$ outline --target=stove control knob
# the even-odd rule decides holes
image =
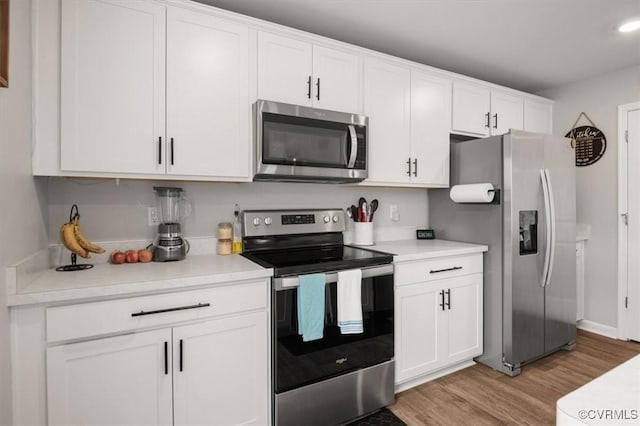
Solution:
[[[269,226],[270,225],[272,224],[272,220],[271,217],[266,217],[264,220],[265,225]]]
[[[332,218],[333,223],[338,223],[339,221],[339,217],[336,215],[335,214]]]
[[[257,227],[258,226],[259,226],[261,222],[260,219],[261,218],[256,217],[253,221],[253,225]]]
[[[330,216],[326,215],[323,218],[324,223],[328,224],[329,223],[331,219]]]

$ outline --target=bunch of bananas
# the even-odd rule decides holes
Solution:
[[[90,253],[105,253],[104,249],[88,241],[81,232],[79,222],[79,215],[75,215],[71,220],[60,227],[60,240],[65,247],[72,252],[84,258],[90,258]]]

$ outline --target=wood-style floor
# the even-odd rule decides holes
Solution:
[[[521,375],[511,378],[483,365],[478,364],[473,366],[398,394],[394,405],[389,407],[395,415],[411,426],[416,425],[490,425],[507,424],[530,425],[555,425],[555,404],[558,399],[616,366],[640,353],[640,343],[625,342],[578,330],[576,349],[570,352],[561,351],[523,367]]]

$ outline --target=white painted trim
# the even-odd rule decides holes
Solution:
[[[628,160],[627,145],[625,141],[625,132],[627,129],[627,115],[629,111],[640,109],[640,102],[627,104],[618,106],[618,132],[617,136],[618,146],[618,254],[618,275],[617,334],[615,337],[628,341],[627,320],[626,310],[624,302],[627,292],[627,228],[621,215],[628,212],[628,202],[627,198],[628,186]]]
[[[577,322],[577,328],[607,337],[615,339],[618,338],[618,330],[617,328],[602,324],[587,320],[582,320]]]
[[[407,381],[402,383],[396,383],[395,388],[395,392],[396,394],[417,386],[436,379],[453,373],[476,364],[473,360],[468,360],[456,364],[416,378]]]

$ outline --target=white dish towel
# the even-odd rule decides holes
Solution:
[[[338,271],[337,294],[338,325],[342,334],[358,334],[363,333],[362,304],[361,290],[362,272],[359,268],[355,270]]]

